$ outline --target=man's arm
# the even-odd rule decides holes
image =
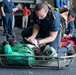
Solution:
[[[30,37],[29,36],[27,40],[31,42],[33,42],[33,41],[36,37],[39,31],[39,29],[38,25],[35,24],[33,28],[32,35]]]
[[[18,7],[14,7],[16,8],[13,8],[13,12],[16,12],[18,9]]]
[[[25,9],[18,7],[19,10],[23,11]]]
[[[50,32],[50,36],[43,39],[39,40],[39,44],[44,44],[54,41],[58,33],[58,31],[54,32]]]
[[[1,7],[2,16],[5,16],[4,9],[5,8]]]

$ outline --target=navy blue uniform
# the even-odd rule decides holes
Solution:
[[[8,0],[3,0],[1,6],[2,7],[3,7],[5,15],[4,17],[3,15],[3,22],[4,34],[11,34],[12,32],[12,12],[14,5],[13,1],[11,0],[10,1],[9,3]]]
[[[52,47],[53,47],[57,50],[59,44],[60,30],[60,22],[61,24],[60,18],[60,14],[55,10],[53,10],[52,13],[48,12],[47,16],[42,20],[38,18],[37,17],[35,14],[33,19],[35,20],[33,20],[35,24],[37,24],[38,25],[40,29],[38,34],[36,38],[45,38],[49,36],[50,36],[50,32],[54,32],[58,31],[58,33],[56,38],[53,42],[47,43]],[[31,27],[29,28],[28,28],[22,31],[22,37],[29,37],[32,33],[32,27]]]
[[[73,20],[69,22],[68,21],[67,28],[65,31],[65,34],[69,35],[67,34],[69,34],[73,35],[74,33],[74,28],[75,30],[74,24],[74,20]]]

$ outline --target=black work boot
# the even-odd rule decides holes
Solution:
[[[68,56],[75,54],[75,53],[72,43],[69,42],[66,47],[67,47],[68,51],[67,49],[67,55],[70,55]]]
[[[7,41],[3,41],[2,44],[4,47],[7,43],[8,44],[10,43]]]

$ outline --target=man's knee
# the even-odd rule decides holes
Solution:
[[[31,36],[33,28],[34,27],[28,27],[30,28],[25,28],[21,33],[22,37],[27,37]]]

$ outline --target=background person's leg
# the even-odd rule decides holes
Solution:
[[[7,12],[5,17],[3,17],[3,25],[4,31],[3,35],[9,34],[8,33],[8,19],[9,17]]]
[[[8,34],[12,35],[12,14],[9,14],[9,15],[8,19],[9,17],[8,26]]]
[[[24,28],[25,24],[25,16],[23,16],[22,21],[22,28]]]
[[[25,19],[25,28],[27,28],[28,22],[28,16],[26,16]]]

